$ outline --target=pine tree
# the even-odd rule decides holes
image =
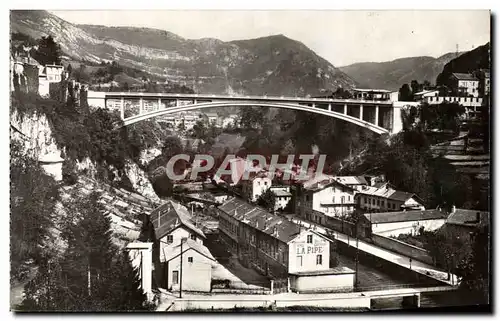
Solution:
[[[37,277],[26,286],[26,298],[19,309],[33,311],[102,311],[143,310],[150,307],[144,304],[146,298],[139,287],[139,278],[124,253],[120,253],[112,241],[110,220],[104,213],[104,209],[98,201],[99,195],[94,193],[87,197],[83,197],[67,209],[73,213],[67,216],[67,227],[62,234],[68,245],[63,257],[41,266]]]
[[[39,63],[43,65],[54,64],[58,65],[61,64],[61,60],[62,52],[59,44],[54,41],[53,37],[49,35],[49,36],[41,38],[38,42],[38,50],[34,53],[34,57]]]
[[[151,305],[148,304],[146,300],[146,296],[140,288],[141,282],[138,276],[138,272],[132,266],[127,252],[123,251],[121,255],[117,255],[112,270],[113,270],[112,277],[107,280],[106,288],[110,299],[109,304],[110,310],[117,311],[126,311],[147,310],[151,309]]]
[[[11,166],[10,171],[11,175],[10,194],[11,216],[10,232],[11,248],[11,276],[13,280],[22,279],[29,265],[30,261],[36,264],[42,263],[49,254],[44,250],[46,242],[51,235],[49,229],[53,226],[52,219],[56,203],[59,197],[56,183],[53,178],[45,174],[42,168],[32,159],[23,152],[22,147],[18,142],[12,140],[11,149]]]

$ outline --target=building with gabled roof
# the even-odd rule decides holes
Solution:
[[[334,179],[343,184],[357,190],[361,189],[364,186],[368,186],[368,183],[364,176],[335,176]]]
[[[363,186],[356,194],[356,206],[358,210],[367,212],[388,211],[413,210],[425,210],[422,199],[415,194],[396,190],[390,183],[378,183],[373,186]]]
[[[173,201],[168,201],[152,211],[149,216],[149,220],[152,224],[154,228],[155,238],[161,242],[164,242],[168,244],[179,243],[181,237],[188,237],[203,244],[203,241],[206,237],[199,227],[196,226],[190,213],[183,205]]]
[[[211,288],[212,270],[218,263],[208,249],[203,245],[190,239],[187,239],[181,243],[163,248],[164,265],[163,266],[165,288],[170,291],[176,291],[180,289],[181,281],[183,291],[210,292]]]
[[[284,210],[292,198],[292,194],[290,191],[290,186],[271,186],[270,190],[272,191],[275,196],[275,211],[280,210]]]
[[[153,250],[153,261],[156,267],[155,272],[156,283],[159,287],[170,288],[178,286],[179,278],[179,270],[172,266],[180,262],[172,261],[176,257],[174,253],[181,243],[186,244],[195,251],[199,252],[202,256],[210,258],[209,251],[203,244],[206,237],[202,230],[196,224],[195,219],[184,206],[176,202],[170,200],[153,210],[149,215],[145,215],[143,219],[143,224],[154,231],[152,232]],[[210,284],[210,278],[211,272],[204,268],[193,276],[189,276],[188,272],[184,273],[183,279],[196,278],[201,285],[206,289],[206,283]],[[199,277],[203,275],[205,278],[208,274],[208,281]],[[199,290],[199,288],[193,286],[193,290]],[[174,280],[178,280],[176,284]]]
[[[325,175],[325,176],[303,185],[297,203],[298,214],[305,219],[320,224],[325,224],[328,217],[341,217],[353,212],[356,204],[355,199],[356,189],[340,182],[332,176]]]
[[[367,225],[371,227],[371,233],[375,233],[380,235],[389,237],[394,236],[396,237],[401,234],[417,234],[420,228],[422,227],[427,231],[432,231],[438,229],[445,224],[447,218],[449,213],[448,212],[436,209],[430,210],[417,210],[393,212],[371,213],[364,214],[362,226],[366,226]]]
[[[248,179],[241,179],[242,193],[247,199],[252,202],[256,202],[258,198],[270,188],[272,184],[271,174],[264,170],[257,172],[244,173],[248,175]]]
[[[352,289],[354,282],[354,270],[338,272],[340,270],[330,268],[330,254],[333,249],[331,245],[333,241],[315,231],[303,228],[283,217],[268,212],[264,209],[250,204],[238,198],[232,198],[218,207],[219,217],[219,228],[221,240],[226,243],[229,251],[236,255],[244,266],[253,268],[263,274],[273,278],[283,278],[291,276],[291,288],[296,291],[315,290],[309,286],[313,284],[322,284],[324,289],[332,290],[342,288]]]
[[[450,80],[449,84],[453,92],[460,96],[466,96],[479,97],[479,81],[476,77],[471,74],[467,73],[451,73]]]

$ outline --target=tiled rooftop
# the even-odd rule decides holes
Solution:
[[[296,224],[282,217],[270,213],[264,209],[250,204],[237,198],[231,198],[218,208],[220,210],[237,220],[257,229],[286,243],[293,239],[300,231],[300,227]]]
[[[369,221],[374,224],[378,224],[398,222],[413,221],[427,220],[438,219],[446,219],[448,215],[447,212],[434,209],[430,210],[416,210],[408,211],[388,212],[378,213],[364,214],[365,218]]]

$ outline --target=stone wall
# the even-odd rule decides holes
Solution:
[[[374,244],[397,253],[405,255],[422,262],[433,265],[433,260],[431,256],[427,250],[405,243],[398,240],[380,235],[373,233],[372,236],[372,240]]]

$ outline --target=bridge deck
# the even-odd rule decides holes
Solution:
[[[194,100],[194,99],[241,101],[275,101],[284,102],[307,103],[320,103],[365,104],[392,105],[392,101],[386,100],[370,100],[348,99],[319,98],[309,97],[296,97],[274,96],[246,96],[224,95],[200,94],[187,94],[165,93],[128,92],[105,92],[105,99],[119,99],[123,98],[127,99],[157,99],[161,98],[168,99],[185,99]]]

